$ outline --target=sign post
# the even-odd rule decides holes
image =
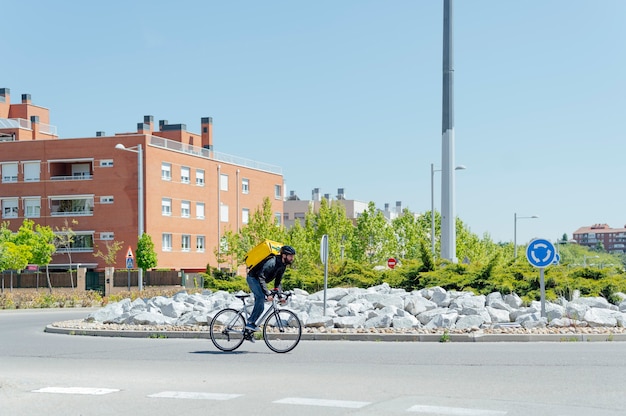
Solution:
[[[323,306],[324,310],[323,312],[323,316],[327,315],[326,314],[326,304],[328,273],[328,235],[324,234],[321,239],[320,246],[320,254],[321,260],[324,265],[324,285]]]
[[[530,264],[535,267],[539,268],[540,272],[541,309],[541,316],[546,318],[545,303],[545,292],[544,269],[555,261],[556,257],[556,251],[554,245],[546,239],[534,239],[529,244],[526,251],[526,256]]]
[[[130,270],[135,267],[134,266],[134,256],[131,248],[129,245],[126,260],[126,266],[128,273],[128,290],[130,293],[130,280],[131,282],[130,275]]]

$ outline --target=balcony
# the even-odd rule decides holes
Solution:
[[[94,199],[93,195],[88,197],[50,197],[50,215],[56,217],[90,216],[93,216]]]
[[[93,164],[93,159],[80,158],[82,159],[51,160],[48,161],[49,166],[50,180],[57,181],[92,180],[94,171]]]

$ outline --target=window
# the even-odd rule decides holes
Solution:
[[[197,204],[196,202],[196,218],[200,219],[204,219],[205,217],[205,204],[203,203],[198,202]]]
[[[275,225],[279,226],[280,225],[281,225],[282,214],[280,212],[276,212],[274,215],[275,221]]]
[[[168,233],[163,233],[162,236],[162,251],[172,251],[172,234]]]
[[[242,211],[242,223],[244,224],[248,224],[250,211],[248,208],[243,208]]]
[[[196,185],[199,186],[204,186],[205,182],[205,174],[204,170],[199,169],[197,170],[196,171]]]
[[[220,176],[220,190],[223,191],[228,191],[228,175],[222,174]]]
[[[101,160],[100,161],[100,167],[112,167],[114,166],[113,161],[113,159],[103,159]]]
[[[114,239],[114,233],[112,232],[101,232],[100,235],[100,240],[109,241],[115,240]]]
[[[23,166],[24,170],[24,180],[27,182],[40,182],[40,161],[34,161],[32,162],[24,162]]]
[[[275,185],[275,199],[282,199],[282,186],[280,185]]]
[[[88,163],[81,163],[77,164],[73,164],[71,165],[72,177],[78,179],[86,179],[91,178],[90,169],[91,165]]]
[[[93,216],[94,196],[92,195],[77,195],[75,196],[54,196],[50,197],[50,208],[52,216]]]
[[[248,194],[249,192],[249,179],[244,179],[246,178],[242,179],[242,194]]]
[[[112,196],[101,196],[100,199],[100,203],[103,204],[113,204],[114,200],[114,197]]]
[[[165,216],[170,216],[172,215],[171,202],[172,202],[170,198],[162,198],[162,215]]]
[[[32,198],[24,198],[24,216],[28,218],[40,218],[41,202],[41,197],[34,197]]]
[[[181,217],[185,218],[189,218],[190,216],[190,201],[182,201],[181,204]]]
[[[187,184],[191,183],[190,182],[190,168],[188,167],[183,166],[182,168],[181,166],[181,182]]]
[[[169,163],[163,162],[161,168],[161,172],[162,180],[172,181],[171,180],[171,164]]]
[[[203,236],[197,236],[196,239],[196,251],[199,252],[204,252],[205,250],[205,237]]]
[[[2,218],[18,218],[18,200],[16,197],[11,199],[2,199]]]
[[[93,252],[94,241],[94,237],[93,233],[83,233],[77,232],[72,235],[63,232],[59,233],[56,233],[56,245],[60,248],[62,252]]]
[[[229,214],[229,209],[228,205],[221,205],[220,208],[220,221],[223,222],[228,222]]]
[[[181,240],[181,250],[184,252],[189,252],[190,250],[190,246],[191,236],[186,234],[183,234]]]
[[[5,183],[17,182],[18,178],[18,166],[17,162],[12,162],[8,163],[4,163],[1,165],[2,169],[2,182]]]

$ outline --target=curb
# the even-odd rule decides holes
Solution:
[[[301,341],[359,341],[382,342],[504,342],[626,342],[626,333],[614,334],[608,332],[604,334],[485,334],[481,333],[459,334],[447,334],[447,341],[442,341],[443,334],[364,334],[360,333],[348,334],[307,333],[302,334]],[[111,330],[77,329],[63,328],[47,325],[43,332],[68,335],[117,337],[128,338],[175,338],[198,339],[210,339],[210,334],[205,331],[191,331]]]

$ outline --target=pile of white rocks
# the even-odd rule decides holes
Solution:
[[[403,289],[392,288],[387,283],[366,289],[352,288],[334,288],[312,294],[296,289],[286,307],[294,311],[308,330],[324,331],[332,329],[349,330],[387,329],[397,331],[408,331],[418,329],[445,329],[453,331],[469,331],[500,328],[563,328],[572,327],[625,329],[626,323],[626,294],[619,294],[622,300],[619,305],[610,304],[606,299],[599,297],[578,297],[570,301],[562,298],[556,302],[545,302],[545,317],[541,316],[541,302],[535,301],[529,306],[524,306],[520,297],[514,294],[503,295],[497,292],[486,295],[476,295],[470,292],[447,291],[440,287],[436,287],[408,292]],[[88,315],[84,322],[98,324],[110,324],[116,326],[164,326],[175,328],[206,327],[214,315],[222,309],[229,307],[239,309],[243,304],[235,295],[222,291],[213,292],[206,290],[201,293],[189,294],[183,291],[171,297],[156,297],[149,299],[124,300],[110,304]],[[246,302],[251,311],[252,301],[249,297]]]

